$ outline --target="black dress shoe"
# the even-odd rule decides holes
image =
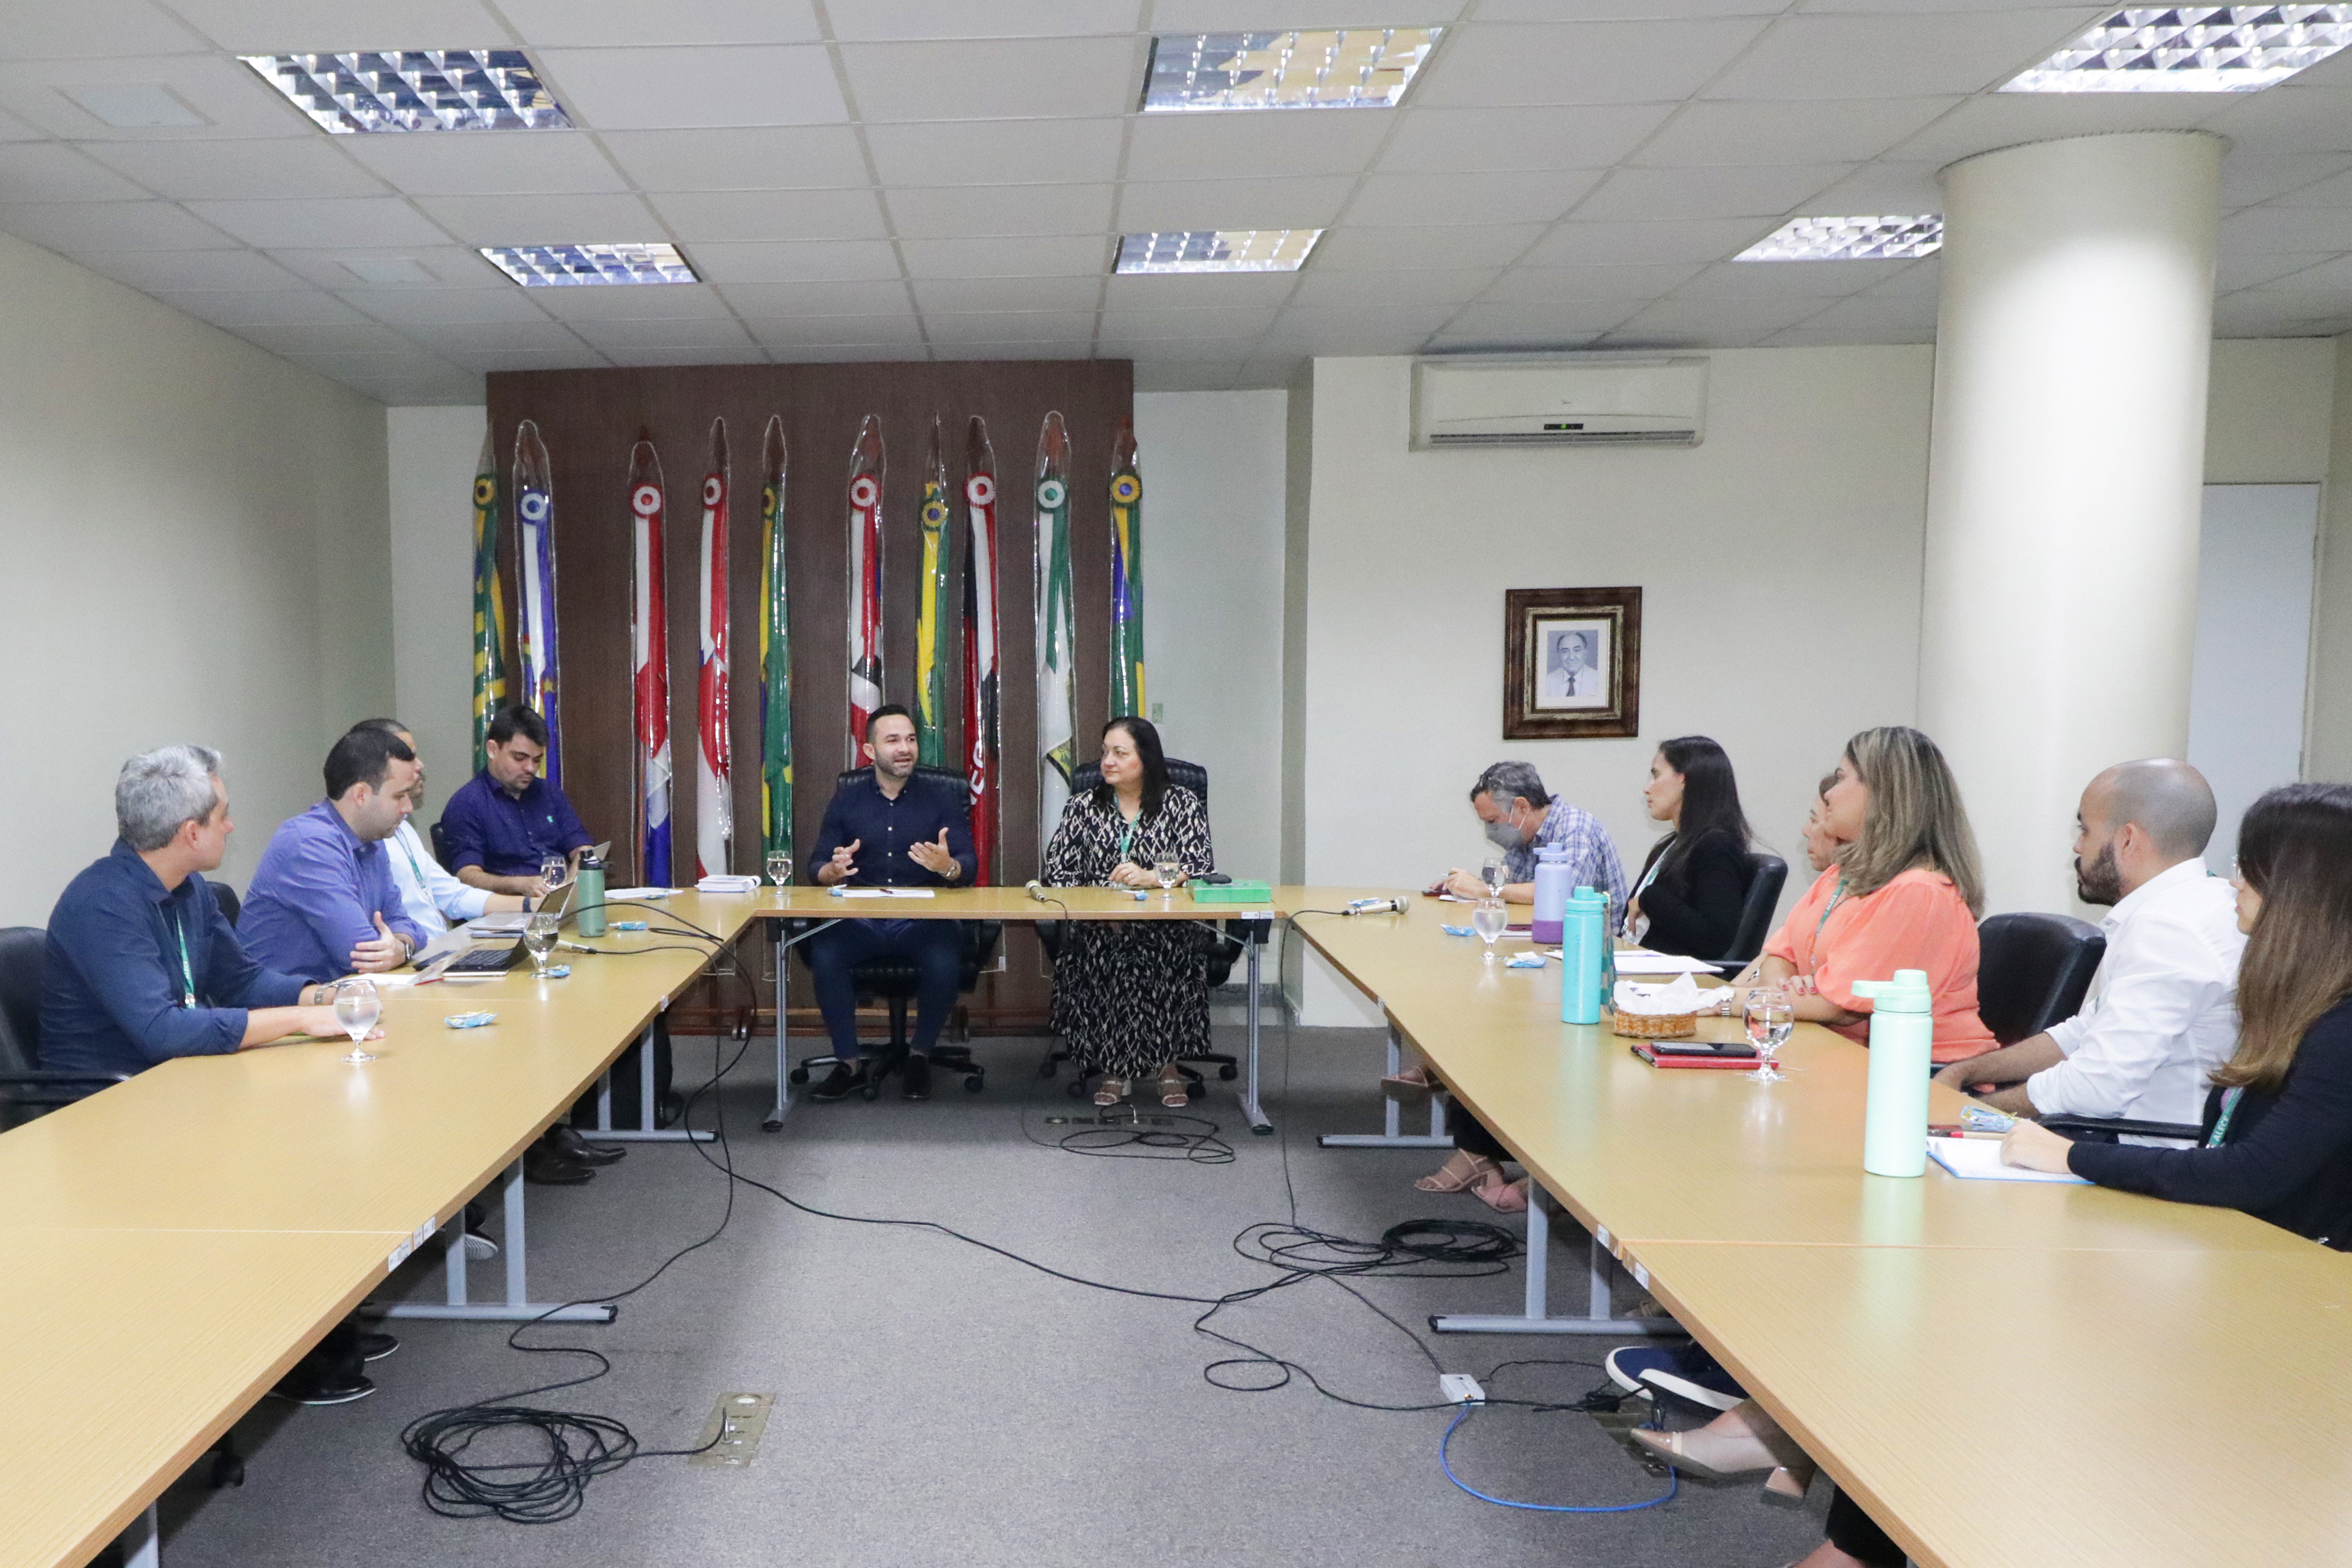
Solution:
[[[299,1369],[270,1390],[273,1395],[302,1405],[321,1406],[352,1403],[375,1393],[375,1384],[363,1375],[354,1373],[313,1378],[304,1376]]]
[[[550,1128],[545,1137],[552,1152],[576,1163],[597,1167],[606,1166],[619,1162],[626,1156],[626,1150],[619,1146],[591,1142],[576,1129],[567,1123],[558,1122]]]
[[[677,1122],[686,1114],[687,1103],[684,1094],[672,1089],[659,1096],[656,1108],[656,1127],[667,1128]]]
[[[811,1090],[810,1099],[818,1101],[834,1101],[842,1100],[864,1088],[868,1069],[863,1058],[852,1062],[837,1062],[824,1079]]]
[[[901,1065],[902,1098],[912,1101],[928,1100],[931,1095],[930,1065],[928,1056],[919,1052],[909,1052]]]
[[[541,1140],[534,1142],[526,1150],[523,1161],[525,1181],[533,1184],[558,1185],[578,1185],[592,1180],[595,1173],[589,1167],[556,1154]]]
[[[394,1353],[399,1347],[399,1341],[389,1332],[361,1331],[357,1336],[358,1350],[362,1362],[375,1362]]]

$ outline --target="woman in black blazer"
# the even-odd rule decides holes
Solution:
[[[1651,850],[1626,909],[1622,934],[1659,952],[1708,958],[1727,955],[1736,936],[1752,872],[1748,856],[1751,835],[1740,805],[1733,768],[1722,748],[1709,737],[1689,736],[1664,741],[1654,759],[1644,797],[1651,817],[1673,828]]]

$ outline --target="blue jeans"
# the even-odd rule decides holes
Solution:
[[[918,969],[917,1022],[910,1046],[915,1052],[928,1052],[936,1042],[958,995],[962,942],[961,926],[957,921],[845,920],[808,939],[805,946],[819,1005],[839,1060],[854,1061],[863,1054],[856,1035],[856,995],[851,972],[857,964],[878,960],[910,963]]]

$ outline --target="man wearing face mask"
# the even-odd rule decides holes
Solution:
[[[2087,903],[2112,907],[2103,924],[2108,945],[2081,1012],[2042,1034],[1947,1068],[1937,1077],[1949,1087],[1983,1095],[1995,1108],[2029,1116],[2066,1114],[2193,1124],[2200,1118],[2210,1071],[2231,1056],[2237,1039],[2236,977],[2246,938],[2237,929],[2233,888],[2210,874],[2200,858],[2217,821],[2214,796],[2200,772],[2184,762],[2154,759],[2120,764],[2095,777],[2080,797],[2075,859],[2079,896]]]
[[[1626,881],[1618,852],[1608,831],[1593,816],[1549,795],[1532,763],[1507,760],[1487,766],[1472,787],[1469,799],[1489,841],[1503,854],[1507,879],[1502,897],[1508,903],[1531,904],[1538,849],[1555,847],[1567,849],[1570,887],[1587,886],[1608,892],[1613,910],[1622,911],[1626,898]],[[1443,880],[1440,889],[1474,901],[1486,897],[1485,884],[1475,871],[1454,868]]]

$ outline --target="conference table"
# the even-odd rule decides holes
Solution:
[[[387,987],[374,1061],[346,1064],[347,1040],[310,1042],[170,1063],[0,1135],[0,1321],[17,1352],[0,1360],[0,1568],[80,1564],[126,1529],[147,1537],[133,1561],[154,1562],[152,1502],[323,1335],[420,1247],[441,1247],[454,1293],[464,1286],[463,1205],[490,1184],[504,1184],[506,1294],[499,1300],[403,1304],[395,1314],[513,1320],[546,1310],[527,1297],[520,1157],[749,924],[752,898],[682,893],[625,916],[709,932],[710,941],[617,931],[560,957],[572,967],[568,978],[538,980],[526,966],[487,981]],[[478,1008],[499,1014],[487,1028],[451,1029],[446,1016]],[[609,1318],[610,1309],[588,1304],[567,1315]]]
[[[1869,1175],[1860,1166],[1867,1051],[1822,1027],[1801,1025],[1781,1056],[1789,1080],[1759,1085],[1736,1071],[1652,1068],[1608,1027],[1559,1023],[1559,966],[1514,971],[1438,927],[1456,917],[1444,905],[1416,898],[1402,915],[1294,921],[1294,927],[1339,973],[1381,1005],[1395,1039],[1417,1051],[1591,1237],[1596,1259],[1627,1268],[1920,1563],[1943,1568],[2352,1562],[2352,1259],[2233,1211],[2183,1205],[2086,1185],[1958,1180],[1933,1165],[1916,1180]],[[1454,1320],[1490,1330],[1655,1331],[1656,1320],[1606,1321],[1608,1295],[1597,1285],[1589,1319],[1549,1319],[1538,1294],[1525,1318]],[[1529,1210],[1529,1275],[1540,1278],[1541,1204]],[[1930,1119],[1957,1121],[1961,1097],[1935,1089]],[[1701,1032],[1731,1038],[1735,1020],[1701,1018]],[[1305,907],[1304,890],[1276,889],[1276,908]]]

